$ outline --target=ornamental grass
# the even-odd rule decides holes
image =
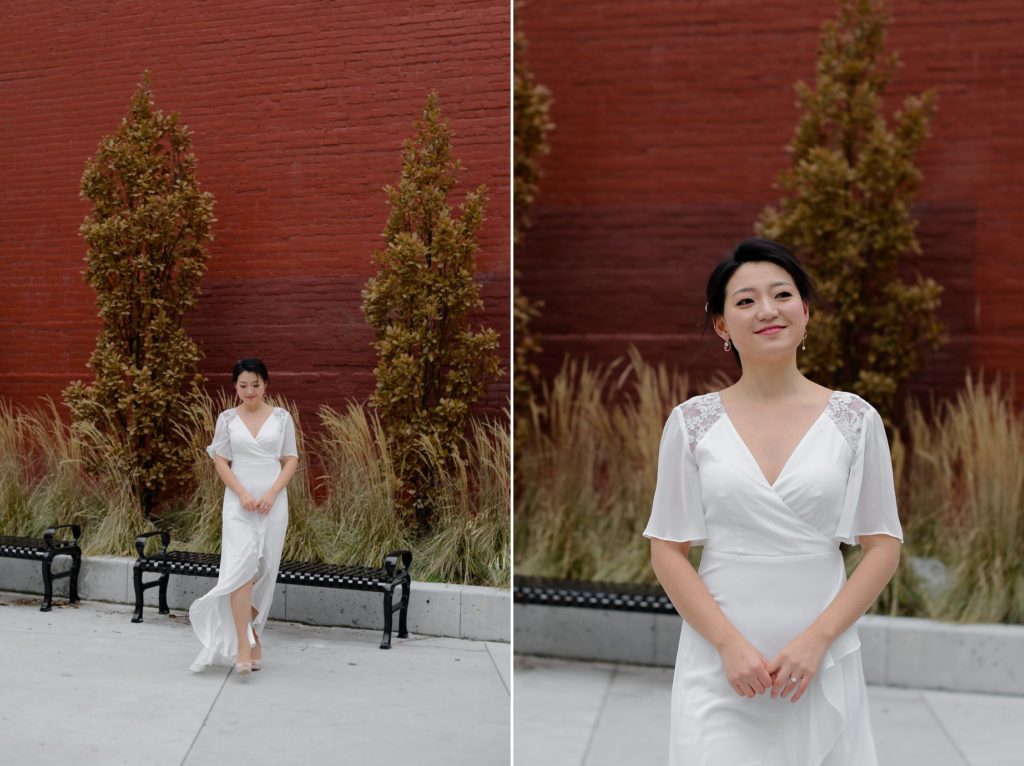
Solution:
[[[655,583],[649,560],[649,544],[642,537],[654,491],[661,430],[670,410],[691,395],[686,376],[643,361],[634,350],[627,358],[603,367],[571,358],[531,401],[529,426],[517,432],[515,475],[515,574],[635,583]],[[1024,623],[1024,422],[1008,387],[969,378],[954,400],[926,407],[914,401],[907,405],[905,427],[893,437],[892,455],[905,542],[900,568],[872,609],[876,613],[976,622]],[[945,567],[949,580],[946,588],[924,589],[912,565],[914,557],[933,557]],[[860,548],[843,548],[850,572],[860,560]]]
[[[900,497],[907,521],[905,533],[917,553],[939,559],[949,568],[950,588],[939,598],[927,602],[928,616],[965,622],[1024,623],[1024,421],[1014,404],[1013,390],[997,380],[989,384],[969,377],[955,399],[934,407],[935,416],[929,418],[918,404],[908,407],[907,432],[908,446]]]
[[[378,566],[386,553],[396,549],[412,549],[414,579],[508,587],[510,519],[508,481],[511,442],[506,421],[474,420],[465,436],[462,455],[436,474],[433,501],[437,518],[428,532],[418,532],[415,523],[398,511],[394,499],[399,482],[382,426],[373,411],[353,402],[341,413],[324,406],[318,414],[321,428],[315,435],[306,435],[295,404],[281,399],[268,401],[289,410],[295,422],[300,464],[288,487],[289,525],[283,556],[298,560]],[[0,534],[38,536],[54,523],[80,523],[84,529],[81,541],[84,555],[135,556],[135,535],[156,525],[171,532],[174,548],[208,552],[219,552],[223,486],[205,449],[212,439],[217,413],[233,405],[229,398],[191,397],[175,423],[177,434],[187,446],[191,481],[164,507],[156,524],[144,519],[134,498],[132,469],[116,461],[121,451],[96,429],[86,425],[67,426],[52,400],[37,410],[14,408],[0,400]],[[439,450],[427,440],[423,447],[428,455]]]
[[[605,366],[568,358],[560,371],[528,406],[529,423],[516,450],[515,566],[517,574],[629,582],[654,582],[646,541],[641,536],[649,514],[656,476],[660,438],[668,412],[687,397],[688,378],[665,367],[648,364],[632,349],[627,360]]]

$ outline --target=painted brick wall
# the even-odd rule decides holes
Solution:
[[[838,4],[813,0],[624,3],[605,0],[532,0],[516,16],[529,41],[528,60],[537,80],[552,89],[554,130],[533,229],[515,260],[525,293],[547,304],[538,326],[544,347],[542,366],[549,376],[568,351],[610,360],[635,343],[648,358],[669,360],[701,381],[718,368],[735,371],[712,330],[702,338],[704,284],[713,265],[747,235],[763,207],[778,199],[773,187],[798,116],[792,85],[798,80],[812,81],[821,21],[834,15]],[[914,387],[948,393],[961,383],[967,369],[1024,374],[1024,262],[1018,253],[1024,221],[1024,4],[1006,1],[892,0],[889,42],[905,62],[888,94],[887,106],[894,109],[907,95],[936,87],[940,103],[932,134],[919,158],[925,176],[915,209],[924,255],[906,266],[937,278],[945,287],[943,314],[952,342],[932,357]]]
[[[157,108],[179,112],[192,131],[201,186],[215,195],[217,224],[202,299],[189,325],[207,356],[201,366],[214,391],[230,384],[229,372],[238,356],[259,355],[269,364],[273,389],[293,399],[310,415],[324,402],[340,408],[348,398],[364,399],[374,389],[372,335],[361,314],[361,287],[376,268],[372,261],[388,215],[383,185],[398,182],[402,141],[410,136],[430,90],[436,90],[453,131],[453,155],[463,160],[462,190],[486,183],[491,198],[477,256],[486,309],[478,319],[502,333],[502,359],[508,359],[509,243],[509,5],[499,0],[287,2],[276,0],[176,0],[170,3],[118,0],[95,3],[40,3],[33,0],[6,0],[0,22],[0,151],[4,163],[0,196],[0,360],[0,397],[26,403],[41,395],[57,396],[69,380],[84,376],[98,326],[94,295],[80,277],[86,247],[76,232],[89,206],[77,196],[85,160],[94,153],[102,136],[117,129],[143,70],[149,69]],[[493,412],[507,405],[508,376],[492,386],[482,407]]]

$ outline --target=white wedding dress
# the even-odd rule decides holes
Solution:
[[[816,619],[844,586],[846,577],[839,541],[855,544],[861,535],[885,534],[902,540],[888,446],[880,416],[867,402],[851,393],[833,392],[826,407],[796,447],[774,484],[770,485],[726,413],[717,393],[695,397],[676,407],[668,418],[661,442],[656,493],[645,536],[703,546],[699,575],[727,617],[768,661]],[[728,684],[718,651],[689,625],[682,622],[671,700],[670,766],[872,766],[877,765],[856,625],[834,640],[805,695],[796,703],[766,694],[741,698]]]
[[[250,647],[255,646],[255,635],[261,635],[268,615],[274,592],[288,520],[287,489],[281,491],[269,513],[250,512],[241,507],[238,496],[226,487],[222,509],[223,526],[219,577],[215,586],[190,606],[189,616],[193,629],[203,647],[190,669],[197,672],[211,665],[234,665],[237,653],[237,642],[229,594],[255,578],[251,604],[258,612],[249,631]],[[275,407],[255,438],[233,408],[226,410],[218,416],[213,442],[207,449],[212,459],[219,454],[230,461],[232,471],[246,490],[257,500],[270,489],[281,471],[281,458],[297,455],[295,429],[291,416],[285,409]]]

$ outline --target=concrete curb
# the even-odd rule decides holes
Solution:
[[[408,616],[408,626],[411,633],[473,640],[511,642],[511,591],[494,588],[413,581]],[[307,586],[287,586],[278,584],[269,618],[316,625],[383,630],[382,599],[379,593]],[[82,599],[134,605],[132,570],[135,558],[94,556],[83,557],[79,580],[79,594]],[[0,590],[42,594],[42,577],[39,563],[0,557]],[[194,600],[208,591],[216,582],[213,578],[172,576],[168,588],[168,604],[171,609],[186,610]],[[67,598],[68,579],[61,579],[54,582],[54,597]],[[157,603],[156,588],[145,592],[145,605],[155,607]],[[67,566],[66,559],[57,559],[54,569],[61,572]],[[148,609],[143,612],[145,621],[158,617],[155,611]],[[156,575],[146,575],[147,582]]]
[[[865,675],[869,684],[977,693],[1024,695],[1024,626],[996,625],[962,625],[923,619],[867,615],[858,622]],[[576,659],[673,667],[681,623],[677,616],[524,604],[514,605],[514,649],[516,653]]]

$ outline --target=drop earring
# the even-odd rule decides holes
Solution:
[[[730,340],[727,337],[724,342],[723,347],[726,352],[729,352],[732,348]]]
[[[807,333],[805,330],[805,333],[803,337],[801,346],[801,350],[806,351],[806,345]]]

